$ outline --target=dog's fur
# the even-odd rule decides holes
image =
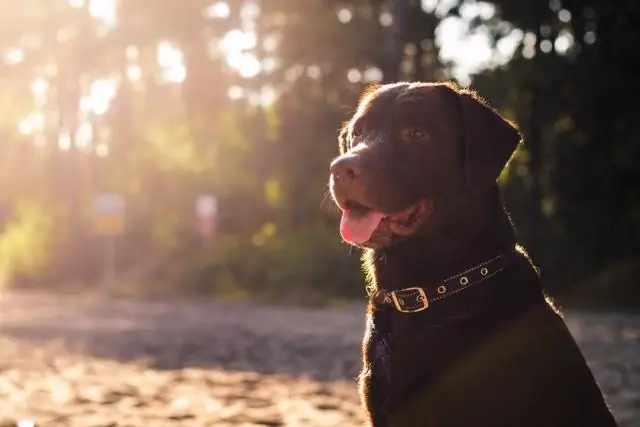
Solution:
[[[341,156],[332,163],[331,187],[335,202],[343,209],[354,200],[359,206],[384,212],[394,212],[422,200],[428,200],[433,208],[412,234],[398,236],[388,229],[380,231],[364,246],[363,262],[370,292],[433,285],[501,253],[514,253],[512,262],[498,274],[468,289],[431,304],[427,310],[416,313],[401,313],[393,309],[369,305],[363,347],[363,367],[360,379],[361,399],[373,427],[469,427],[503,427],[616,426],[615,422],[582,355],[559,313],[547,301],[539,283],[538,271],[520,247],[511,222],[504,210],[496,180],[521,140],[518,130],[472,92],[449,83],[397,83],[374,88],[363,95],[354,117],[345,124],[340,135]],[[358,168],[347,180],[336,171],[344,166]]]

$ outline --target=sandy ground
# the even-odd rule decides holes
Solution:
[[[211,301],[189,302],[150,302],[62,297],[29,293],[0,294],[0,427],[64,426],[68,427],[181,426],[362,426],[354,379],[359,369],[359,346],[362,329],[363,306],[340,309],[293,309]],[[578,340],[621,426],[640,426],[640,315],[570,313],[565,314],[570,328]]]

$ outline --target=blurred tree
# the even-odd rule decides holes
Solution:
[[[464,17],[470,2],[371,0],[194,0],[185,4],[166,0],[30,1],[0,3],[0,118],[0,245],[2,278],[60,281],[95,281],[102,273],[102,241],[91,229],[91,201],[99,192],[118,191],[127,197],[127,229],[118,239],[118,266],[144,293],[167,286],[186,291],[215,291],[314,301],[332,296],[363,295],[357,257],[339,240],[336,211],[324,202],[329,162],[337,154],[336,135],[366,85],[395,80],[439,80],[451,75],[454,64],[442,63],[436,29],[447,16]],[[482,30],[493,36],[495,45],[519,32],[523,39],[513,58],[505,65],[474,75],[473,85],[507,115],[520,123],[527,142],[503,177],[505,192],[524,238],[551,277],[580,276],[611,267],[618,277],[630,274],[624,260],[637,260],[640,237],[640,196],[638,192],[638,109],[626,106],[638,88],[638,5],[632,1],[568,0],[511,2],[495,0],[495,14],[482,14],[468,22],[471,31]],[[194,199],[203,192],[218,195],[221,213],[215,237],[207,246],[197,234]],[[40,248],[29,262],[25,248],[32,244]]]
[[[494,1],[499,17],[526,31],[521,48],[506,69],[486,73],[475,79],[475,85],[500,98],[500,106],[515,110],[526,135],[527,156],[522,158],[527,171],[525,194],[510,194],[519,201],[528,200],[530,207],[527,213],[524,232],[532,241],[534,250],[557,277],[583,277],[626,259],[637,261],[640,254],[640,223],[638,213],[638,186],[640,178],[637,124],[640,110],[632,107],[631,96],[640,90],[640,84],[634,76],[639,72],[640,7],[633,1],[612,2],[595,0],[583,2],[554,0],[548,3]],[[505,84],[498,81],[508,82],[512,95],[509,99],[496,94]],[[630,284],[621,283],[613,285],[629,290]],[[557,245],[558,250],[549,251],[549,244]]]

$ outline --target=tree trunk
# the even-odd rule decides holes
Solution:
[[[387,31],[385,57],[383,72],[385,82],[394,82],[400,80],[400,69],[403,58],[406,38],[406,30],[408,26],[409,8],[409,4],[408,0],[388,0],[388,9],[393,18],[392,24]]]

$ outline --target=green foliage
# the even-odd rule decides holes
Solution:
[[[187,294],[214,293],[218,295],[289,303],[317,304],[332,299],[361,297],[364,293],[357,251],[353,251],[336,237],[336,226],[320,221],[308,227],[280,234],[274,222],[266,222],[254,234],[243,236],[221,233],[208,243],[203,243],[200,248],[184,253],[175,253],[170,263],[164,263],[164,267],[154,272],[158,277],[157,288],[166,291],[180,284],[180,293]]]
[[[6,286],[17,277],[33,278],[43,273],[53,260],[51,256],[53,233],[53,219],[43,206],[34,201],[26,200],[15,201],[15,213],[12,219],[7,222],[0,236],[0,286]]]
[[[336,227],[331,227],[321,221],[302,229],[279,236],[270,233],[263,227],[258,238],[254,237],[252,241],[254,248],[248,252],[249,256],[245,265],[246,282],[250,287],[251,292],[263,297],[284,302],[300,301],[310,303],[322,301],[329,297],[355,297],[363,294],[363,287],[358,266],[359,260],[356,252],[349,256],[351,250],[337,238]]]
[[[629,304],[638,304],[639,298],[625,283],[632,282],[629,268],[618,268],[622,260],[635,259],[640,252],[637,210],[640,152],[637,148],[638,122],[637,109],[629,108],[630,94],[640,89],[640,81],[628,78],[633,66],[628,58],[639,55],[638,44],[631,41],[633,13],[639,10],[632,2],[622,2],[619,8],[611,8],[608,1],[591,0],[584,2],[529,2],[519,3],[495,1],[497,16],[528,33],[525,41],[507,68],[483,72],[473,80],[476,87],[502,109],[513,111],[525,135],[525,152],[514,161],[515,175],[512,171],[503,182],[508,203],[519,226],[521,236],[542,267],[543,275],[553,283],[552,291],[575,301],[586,301],[590,292],[609,301],[622,302],[618,295],[629,294]],[[541,49],[544,42],[551,46],[568,33],[574,41],[567,51]],[[587,286],[588,291],[575,292],[573,283],[607,282],[604,286]],[[590,280],[594,277],[609,277],[615,269],[616,280]],[[634,119],[637,125],[629,126]]]

